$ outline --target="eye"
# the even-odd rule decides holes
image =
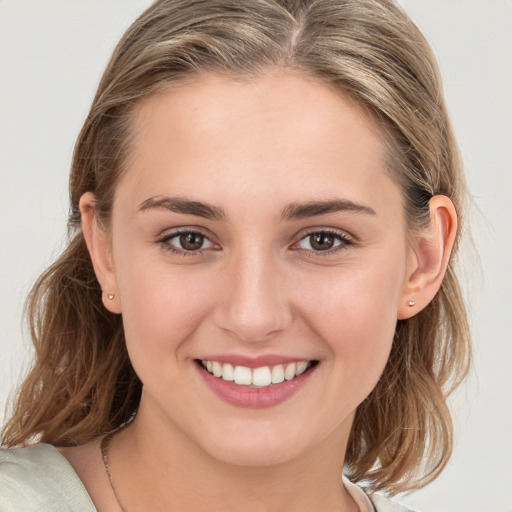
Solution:
[[[184,254],[190,253],[189,254],[216,247],[205,235],[199,232],[186,230],[187,231],[182,231],[173,233],[164,237],[161,241],[166,247],[166,249],[171,250],[172,252]]]
[[[348,236],[338,232],[323,230],[310,233],[305,236],[296,244],[296,248],[302,249],[315,252],[329,252],[352,244],[352,240]]]

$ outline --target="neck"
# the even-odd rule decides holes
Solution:
[[[353,511],[358,509],[341,483],[343,459],[348,439],[348,429],[341,437],[339,431],[331,438],[300,456],[277,464],[252,466],[240,466],[221,461],[212,457],[188,438],[186,434],[162,422],[146,419],[142,409],[134,422],[113,439],[110,456],[114,483],[120,498],[127,512],[134,510],[166,510],[170,508],[190,512],[209,510],[243,510],[249,512]]]

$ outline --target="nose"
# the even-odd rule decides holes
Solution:
[[[268,341],[284,330],[291,324],[293,315],[287,291],[285,271],[272,256],[253,253],[240,254],[227,263],[223,273],[222,288],[215,312],[215,322],[218,327],[243,341]]]

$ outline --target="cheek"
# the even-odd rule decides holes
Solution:
[[[117,282],[119,288],[125,334],[128,349],[133,365],[140,377],[158,365],[170,363],[168,370],[171,377],[175,363],[184,360],[186,346],[186,342],[200,326],[212,307],[212,298],[215,294],[210,292],[211,288],[207,279],[190,268],[167,265],[160,254],[155,257],[149,256],[143,252],[134,250],[128,253],[130,257],[118,258],[116,270]]]
[[[401,294],[401,287],[403,277],[401,267],[392,261],[387,262],[381,261],[376,266],[375,259],[371,265],[354,268],[349,266],[333,269],[321,276],[317,275],[314,280],[301,279],[300,290],[296,291],[297,296],[302,297],[301,314],[318,339],[323,342],[330,354],[332,363],[336,368],[334,374],[343,381],[342,386],[360,396],[361,400],[370,392],[377,382],[386,364],[394,337],[397,319],[397,309]]]

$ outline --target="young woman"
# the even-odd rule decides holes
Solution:
[[[158,1],[131,26],[113,53],[76,146],[71,177],[71,234],[68,249],[36,283],[28,307],[37,358],[20,391],[14,412],[1,438],[7,446],[30,445],[0,453],[0,510],[140,511],[145,510],[343,511],[406,510],[375,492],[395,493],[420,487],[437,476],[451,455],[452,431],[446,396],[467,372],[470,337],[454,267],[466,187],[443,99],[435,61],[422,35],[401,9],[388,0],[246,0]]]

